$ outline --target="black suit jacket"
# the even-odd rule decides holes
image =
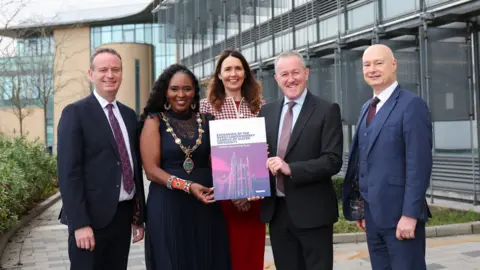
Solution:
[[[338,104],[328,102],[308,92],[292,132],[284,160],[289,164],[291,171],[291,177],[284,177],[285,198],[287,209],[294,225],[300,228],[314,228],[335,223],[338,219],[338,204],[331,177],[339,172],[342,166],[343,138],[342,123]],[[265,105],[261,109],[258,117],[265,117],[267,138],[271,157],[276,156],[279,124],[284,98]],[[271,191],[272,197],[267,197],[261,201],[261,220],[267,224],[272,220],[276,205],[276,186],[275,177],[270,174]]]
[[[108,225],[115,214],[119,200],[122,176],[120,157],[114,136],[109,123],[101,106],[95,96],[91,95],[65,107],[58,125],[57,161],[59,186],[63,204],[62,210],[60,214],[61,222],[68,225],[70,232],[88,225],[97,230]],[[141,226],[144,222],[145,200],[143,178],[137,141],[136,127],[137,117],[133,110],[117,101],[118,107],[127,128],[134,167],[135,192],[134,201],[135,199],[134,223]]]

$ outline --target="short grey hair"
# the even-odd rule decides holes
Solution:
[[[90,69],[93,70],[94,70],[94,61],[95,57],[99,55],[99,54],[106,53],[116,56],[120,59],[121,65],[122,63],[122,59],[120,55],[115,49],[103,47],[101,48],[96,49],[93,55],[91,55],[90,60]]]
[[[292,57],[296,57],[300,59],[303,67],[306,68],[307,66],[303,56],[298,52],[293,50],[291,50],[280,53],[276,58],[274,63],[275,71],[279,60],[279,59],[284,58]]]

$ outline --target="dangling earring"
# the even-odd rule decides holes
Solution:
[[[190,106],[192,110],[195,110],[196,106],[195,102],[194,104],[193,102]]]
[[[171,109],[171,105],[167,102],[168,103],[164,103],[164,109],[167,111]]]

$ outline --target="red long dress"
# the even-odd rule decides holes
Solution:
[[[264,260],[265,238],[266,228],[265,224],[260,221],[260,201],[251,202],[251,208],[245,212],[239,211],[231,201],[220,201],[226,221],[230,244],[230,250],[232,261],[232,270],[260,270],[264,269]],[[239,108],[240,102],[236,101],[235,103],[237,111]]]
[[[264,270],[264,265],[265,231],[266,225],[259,220],[260,210],[260,205],[259,201],[253,202],[251,208],[245,212],[241,212],[233,205],[231,201],[220,201],[226,221],[230,244],[230,250],[232,261],[232,270]]]
[[[221,206],[226,220],[229,239],[230,252],[232,260],[232,270],[264,270],[264,264],[265,238],[266,228],[265,224],[260,221],[260,201],[251,202],[251,208],[245,212],[239,211],[231,201],[220,201]],[[213,106],[209,103],[207,99],[202,99],[200,103],[200,111],[203,113],[210,113],[214,115],[216,120],[223,119],[228,119],[256,117],[250,110],[247,103],[243,97],[241,102],[234,102],[233,97],[226,97],[225,101],[220,111],[215,110]]]

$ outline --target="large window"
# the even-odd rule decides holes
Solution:
[[[307,43],[311,45],[312,43],[317,42],[317,23],[316,25],[314,20],[313,22],[308,22],[298,27],[297,27],[295,35],[296,45],[297,48],[299,48],[306,45]]]
[[[13,87],[14,89],[12,77],[3,77],[1,78],[0,79],[0,83],[1,87],[0,89],[1,93],[0,98],[4,101],[12,99]]]
[[[53,37],[49,36],[47,37],[25,38],[16,40],[16,56],[22,57],[25,56],[33,56],[52,55],[54,51],[54,41]]]
[[[419,9],[419,1],[417,0],[404,0],[400,1],[396,0],[383,0],[382,3],[382,7],[383,17],[386,21],[387,20],[403,15],[407,14],[412,13]]]
[[[0,77],[0,107],[22,106],[22,108],[29,107],[34,107],[43,109],[46,104],[46,119],[44,119],[47,136],[46,141],[48,146],[53,146],[53,110],[54,106],[53,87],[53,65],[55,45],[53,36],[43,36],[45,37],[21,38],[15,40],[16,47],[13,56],[6,58],[0,58],[0,70],[2,71]],[[41,96],[50,94],[48,101],[44,104],[40,98]]]
[[[287,13],[292,11],[292,1],[290,0],[278,0],[274,1],[274,12],[275,12],[274,16],[276,16]]]
[[[13,98],[18,97],[29,104],[38,105],[40,97],[43,93],[47,94],[52,93],[53,83],[52,79],[53,71],[53,58],[54,42],[51,36],[46,38],[36,38],[20,39],[16,40],[16,55],[12,57],[0,59],[0,70],[2,70],[2,74],[0,77],[0,106],[11,106]],[[48,106],[53,106],[53,104],[48,104]]]
[[[40,77],[36,75],[13,75],[11,76],[4,76],[0,77],[0,100],[3,101],[3,105],[10,105],[10,101],[16,97],[18,97],[22,100],[29,101],[34,101],[39,100],[41,93],[48,93],[52,86],[50,85],[43,84]],[[46,83],[52,83],[51,81]]]
[[[374,22],[375,17],[374,12],[374,6],[373,2],[366,4],[355,8],[350,10],[347,12],[348,20],[348,29],[351,30],[361,28],[363,27],[372,25]]]

